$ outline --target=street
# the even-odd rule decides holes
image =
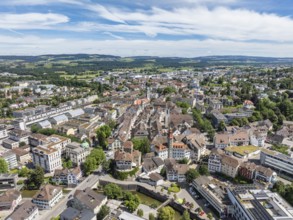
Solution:
[[[39,212],[39,216],[37,220],[45,220],[43,219],[49,220],[53,217],[55,217],[61,214],[67,207],[68,198],[69,196],[73,196],[76,190],[82,190],[88,187],[91,187],[98,183],[99,176],[98,176],[91,174],[86,178],[75,188],[69,193],[63,196],[63,198],[58,203],[58,204],[51,209],[49,210],[43,210]]]

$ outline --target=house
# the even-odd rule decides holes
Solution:
[[[72,169],[64,168],[66,169],[57,169],[54,171],[54,175],[52,179],[52,181],[59,185],[68,185],[73,186],[78,184],[80,177],[81,179],[82,173],[80,168],[79,166]]]
[[[7,138],[3,140],[2,143],[3,147],[7,148],[8,149],[14,149],[19,147],[19,142],[11,139],[9,138]]]
[[[249,145],[250,141],[248,131],[246,130],[236,130],[235,132],[231,133],[219,133],[215,134],[214,140],[214,144],[215,148],[218,148],[223,149],[231,145],[234,146],[244,146]]]
[[[108,150],[112,150],[115,151],[122,148],[122,141],[121,141],[117,138],[108,138]]]
[[[13,211],[21,201],[22,199],[21,193],[17,190],[13,189],[9,189],[1,193],[0,198],[0,211],[7,210]]]
[[[116,168],[119,170],[129,170],[133,168],[134,167],[139,167],[141,164],[141,152],[137,150],[133,150],[133,144],[131,141],[127,141],[123,143],[123,147],[121,150],[117,150],[114,155],[114,159],[116,164]]]
[[[214,140],[214,144],[215,148],[223,149],[230,145],[230,141],[229,134],[224,133],[218,134],[219,133],[215,134]]]
[[[85,162],[86,157],[90,154],[90,148],[88,143],[86,142],[85,142],[81,144],[76,142],[72,142],[66,146],[66,157],[70,159],[74,165],[79,166],[84,162]]]
[[[10,139],[14,141],[18,141],[16,142],[22,143],[22,142],[26,144],[28,144],[29,132],[24,131],[20,129],[15,129],[11,130],[8,134],[9,138]]]
[[[13,213],[6,218],[6,220],[30,220],[37,219],[39,215],[39,213],[37,205],[36,205],[30,201],[25,201],[25,202],[16,208]]]
[[[4,190],[9,189],[16,188],[18,179],[18,175],[16,174],[0,174],[0,190]]]
[[[209,172],[214,173],[220,173],[222,169],[222,164],[221,162],[222,156],[224,153],[224,151],[218,148],[215,148],[214,150],[213,148],[209,156],[208,164],[208,168]]]
[[[32,158],[29,152],[21,148],[15,148],[17,149],[12,149],[12,151],[16,156],[17,162],[21,164],[24,164],[29,162]]]
[[[60,220],[95,220],[97,219],[96,215],[92,212],[88,210],[80,210],[82,211],[72,208],[73,207],[69,207],[63,211],[60,215]]]
[[[107,200],[107,197],[104,195],[96,192],[90,188],[89,187],[82,190],[76,190],[72,204],[72,207],[78,210],[84,210],[84,209],[92,211],[95,214],[97,214],[100,210],[102,206],[106,204]]]
[[[172,181],[185,182],[186,180],[186,179],[185,175],[189,168],[190,167],[186,164],[178,164],[174,158],[169,158],[164,161],[166,169],[166,176],[167,180]]]
[[[143,172],[148,174],[149,173],[156,172],[160,172],[164,165],[164,161],[159,157],[150,157],[152,158],[147,158],[143,159],[142,168]]]
[[[235,178],[238,172],[238,167],[239,169],[240,164],[239,160],[231,156],[227,155],[223,155],[222,157],[221,164],[222,169],[221,170],[222,173],[233,178]]]
[[[243,107],[246,109],[251,109],[255,108],[254,105],[254,103],[253,102],[249,100],[245,100],[243,104]]]
[[[63,195],[62,188],[48,184],[46,185],[45,185],[33,196],[32,201],[33,203],[37,205],[39,209],[50,209],[54,207],[59,201],[62,197]]]
[[[37,147],[32,150],[32,156],[34,165],[37,165],[42,167],[45,171],[51,173],[52,171],[53,173],[55,169],[61,169],[62,167],[61,155],[61,151],[51,147],[41,146]]]
[[[250,129],[249,136],[250,137],[250,141],[251,145],[260,147],[264,147],[267,136],[267,131],[264,131],[260,129],[254,128],[252,129]]]
[[[224,122],[226,124],[228,123],[228,119],[220,112],[217,110],[212,110],[211,113],[212,121],[214,126],[216,127],[222,122]]]
[[[17,167],[18,166],[16,154],[14,153],[10,150],[10,151],[5,152],[0,156],[7,162],[8,166],[9,169],[13,169]]]
[[[194,161],[199,161],[201,156],[205,154],[206,150],[206,144],[205,137],[203,134],[193,133],[191,134],[186,136],[183,140],[184,143],[192,150],[191,153],[191,159],[196,160]]]

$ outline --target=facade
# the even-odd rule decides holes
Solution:
[[[115,151],[122,148],[122,143],[117,137],[116,139],[112,138],[108,138],[108,150],[112,150]]]
[[[260,161],[262,165],[272,168],[273,170],[277,171],[278,175],[280,173],[287,176],[292,179],[293,179],[293,159],[290,157],[286,155],[267,150],[266,151],[262,150],[260,156]]]
[[[16,174],[0,174],[0,190],[11,189],[16,187],[17,185],[18,175]]]
[[[53,148],[49,148],[45,146],[40,146],[33,149],[32,152],[33,163],[36,165],[41,166],[45,171],[51,173],[52,171],[53,173],[55,169],[61,169],[62,167],[61,155],[61,151]]]
[[[21,202],[22,198],[21,193],[19,191],[12,189],[11,189],[4,192],[0,195],[0,211],[6,210],[13,211],[20,202]]]
[[[213,149],[210,155],[209,154],[208,167],[209,172],[214,173],[220,173],[222,169],[222,164],[221,162],[222,156],[221,156],[224,152],[219,149]]]
[[[21,148],[15,148],[17,149],[13,149],[12,152],[16,155],[17,161],[18,162],[21,164],[23,164],[27,163],[32,159],[30,153],[27,151]]]
[[[79,210],[89,210],[96,214],[100,211],[101,207],[106,204],[107,200],[107,198],[105,195],[96,193],[95,191],[88,187],[89,188],[87,188],[83,190],[76,190],[73,201],[72,207]]]
[[[90,149],[88,143],[79,144],[79,143],[74,142],[69,144],[66,147],[66,157],[70,159],[74,165],[79,166],[84,162],[86,158],[90,153]]]
[[[0,156],[7,162],[8,166],[9,169],[13,169],[17,167],[18,166],[16,154],[11,151],[8,151],[4,153]]]
[[[25,202],[15,209],[13,213],[5,219],[8,220],[30,220],[37,219],[39,215],[38,207],[30,201],[25,201]]]
[[[62,189],[61,187],[58,187],[48,184],[46,185],[45,185],[33,196],[32,201],[33,203],[37,205],[39,209],[50,209],[54,207],[59,201],[62,197],[63,196]]]
[[[7,137],[8,135],[8,133],[6,125],[1,124],[0,127],[0,142],[1,144],[1,140]]]
[[[159,157],[163,160],[167,159],[168,157],[168,148],[164,145],[163,144],[155,147],[155,151],[158,156]]]
[[[199,161],[201,156],[205,154],[206,152],[206,143],[205,138],[203,134],[196,134],[192,133],[192,134],[186,136],[183,140],[183,143],[184,141],[191,150],[192,148],[191,155],[191,159],[196,160],[194,161]]]
[[[189,168],[190,167],[186,164],[178,164],[174,158],[169,158],[164,161],[166,169],[166,176],[167,180],[171,181],[184,182],[186,181],[186,179],[185,175]]]
[[[80,168],[81,167],[75,167],[77,168],[70,169],[70,170],[66,168],[67,169],[55,170],[54,175],[52,179],[52,181],[56,183],[56,184],[63,185],[77,185],[82,175]]]
[[[242,185],[244,186],[239,186],[231,188],[228,188],[228,195],[230,200],[233,205],[233,215],[234,219],[241,220],[261,220],[259,219],[277,220],[284,219],[289,220],[293,220],[293,208],[286,202],[285,202],[283,198],[276,193],[274,193],[268,190],[256,189],[254,185]]]
[[[210,177],[205,176],[201,176],[197,178],[192,182],[192,185],[201,195],[209,204],[211,204],[218,213],[221,219],[225,217],[229,214],[231,205],[228,197],[226,191],[226,187],[227,189],[228,185],[224,183]]]

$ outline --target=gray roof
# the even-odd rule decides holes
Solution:
[[[47,120],[45,120],[38,123],[41,127],[46,127],[51,126],[51,123]]]
[[[66,115],[62,114],[63,115],[59,115],[52,118],[54,120],[57,122],[69,121],[68,120],[68,119]]]
[[[71,110],[65,114],[69,117],[73,117],[71,118],[76,117],[77,117],[81,115],[85,114],[84,110],[80,108],[78,109]]]
[[[28,219],[35,210],[38,209],[37,206],[30,201],[25,201],[23,204],[18,207],[14,211],[6,220],[17,220]]]

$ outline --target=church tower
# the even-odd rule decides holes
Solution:
[[[172,130],[173,129],[169,128],[168,137],[168,158],[173,158],[173,135]]]

